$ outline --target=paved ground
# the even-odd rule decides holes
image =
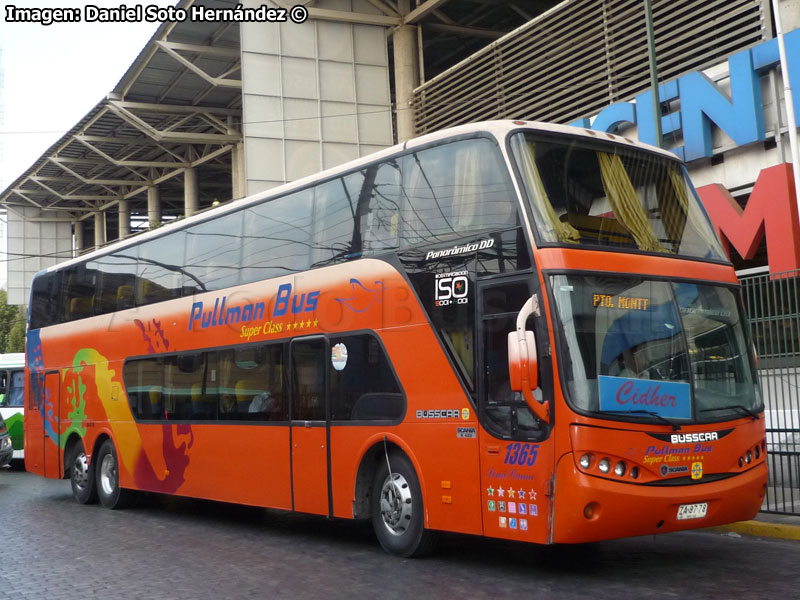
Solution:
[[[152,496],[136,508],[111,512],[98,506],[80,506],[72,500],[68,482],[43,480],[27,472],[0,471],[0,505],[6,539],[0,572],[0,598],[66,600],[96,598],[130,599],[341,598],[455,599],[460,598],[540,598],[614,600],[633,598],[794,598],[800,597],[797,569],[800,558],[800,542],[707,531],[671,534],[572,547],[536,547],[463,536],[446,536],[433,558],[405,561],[383,554],[367,526],[237,506]]]

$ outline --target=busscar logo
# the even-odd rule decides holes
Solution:
[[[704,442],[718,441],[731,433],[734,429],[724,429],[726,430],[701,432],[663,434],[649,433],[649,436],[664,442],[668,442],[674,444],[686,444]]]
[[[432,410],[416,410],[416,418],[421,419],[459,419],[461,414],[460,410],[439,410],[436,409]]]
[[[719,439],[718,432],[700,432],[698,433],[672,434],[670,440],[673,444],[690,443],[710,441],[715,441]]]

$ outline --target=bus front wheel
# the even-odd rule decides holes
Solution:
[[[97,492],[100,502],[104,507],[112,509],[123,508],[129,504],[132,492],[119,487],[119,469],[116,451],[112,441],[108,438],[102,444],[94,460]]]
[[[402,453],[395,452],[388,455],[388,461],[381,459],[371,489],[371,519],[376,536],[384,550],[391,554],[406,558],[424,555],[431,551],[434,543],[434,534],[424,528],[424,513],[422,495],[418,477],[409,459]]]
[[[90,465],[87,459],[84,446],[82,441],[78,440],[72,447],[70,451],[70,457],[67,461],[70,477],[71,486],[74,498],[79,504],[94,504],[98,499],[93,464]]]

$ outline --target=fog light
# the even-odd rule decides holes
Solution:
[[[747,464],[750,464],[752,461],[752,454],[750,450],[748,450],[745,458]]]
[[[625,475],[627,468],[625,463],[621,461],[615,465],[614,471],[617,476],[621,477]]]
[[[639,468],[635,466],[630,471],[630,477],[634,479],[637,479],[639,475]]]
[[[604,458],[599,461],[598,466],[599,470],[603,473],[608,473],[610,469],[610,462],[608,458]]]
[[[588,469],[591,465],[592,461],[592,456],[589,454],[585,454],[580,457],[579,462],[580,466],[584,469]]]
[[[596,519],[599,514],[599,505],[594,502],[589,502],[584,508],[584,517],[588,520]]]

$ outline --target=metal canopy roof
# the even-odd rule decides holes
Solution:
[[[56,218],[87,220],[87,231],[93,228],[92,212],[114,208],[122,200],[128,200],[133,224],[146,224],[148,187],[158,186],[164,216],[183,214],[183,168],[198,167],[199,208],[205,208],[217,200],[224,201],[232,197],[231,151],[241,140],[242,109],[239,23],[183,21],[162,24],[110,94],[55,143],[0,195],[0,206],[34,206]],[[306,3],[311,18],[381,24],[389,27],[408,23],[421,25],[425,77],[430,77],[461,60],[479,48],[556,4],[557,0],[426,0],[410,4],[417,7],[401,18],[395,0],[363,0],[383,14],[379,15],[316,8],[313,0]],[[109,240],[117,237],[116,209],[105,213]],[[207,8],[236,8],[237,0],[203,0]],[[196,0],[179,0],[177,7],[189,8]],[[276,0],[279,5],[292,6],[288,0]]]
[[[116,87],[0,195],[0,203],[9,206],[27,205],[79,219],[86,218],[94,211],[112,208],[120,199],[131,200],[131,214],[146,214],[146,189],[158,185],[165,214],[183,212],[183,168],[203,165],[200,189],[206,192],[218,190],[220,199],[230,198],[231,182],[230,149],[241,140],[241,97],[239,31],[238,23],[178,22],[165,23],[158,29]],[[207,0],[204,5],[218,7],[236,7],[233,0]],[[213,198],[201,197],[200,206],[210,204]],[[190,4],[192,0],[183,0],[181,6]]]

